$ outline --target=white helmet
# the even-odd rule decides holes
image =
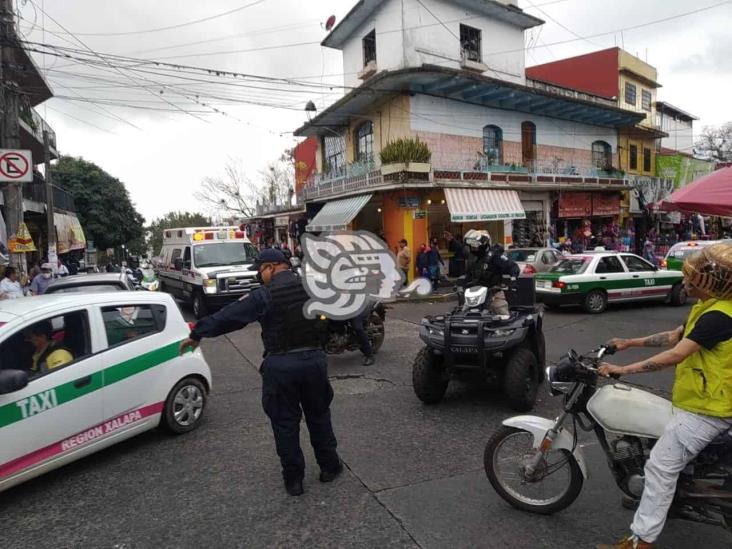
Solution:
[[[485,230],[481,230],[471,229],[464,236],[464,242],[472,248],[477,248],[483,245],[490,246],[491,242],[491,238],[489,232]]]

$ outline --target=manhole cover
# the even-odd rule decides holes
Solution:
[[[337,377],[330,380],[335,394],[352,395],[369,393],[379,390],[390,383],[384,380],[379,380],[353,376]]]

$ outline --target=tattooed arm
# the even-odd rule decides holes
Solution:
[[[674,348],[660,353],[648,359],[623,367],[605,363],[602,364],[599,369],[600,374],[604,376],[615,375],[622,375],[653,372],[675,366],[694,353],[699,351],[701,347],[696,343],[690,339],[684,338],[675,345]]]
[[[621,351],[631,347],[669,347],[677,345],[682,339],[684,327],[680,326],[674,330],[659,333],[642,338],[628,339],[615,338],[608,342],[609,345],[614,345]]]

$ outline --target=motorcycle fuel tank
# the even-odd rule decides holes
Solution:
[[[673,410],[671,402],[663,398],[642,390],[620,383],[603,386],[592,396],[587,405],[588,411],[601,427],[607,431],[615,433],[633,435],[646,438],[660,438],[666,426],[673,416]]]

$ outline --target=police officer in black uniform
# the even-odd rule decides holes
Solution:
[[[251,322],[260,321],[265,352],[260,371],[263,377],[262,396],[263,409],[271,421],[287,493],[294,496],[302,495],[305,464],[299,440],[299,429],[303,411],[320,471],[320,482],[331,482],[342,472],[343,466],[336,451],[336,439],[332,427],[329,407],[333,397],[333,391],[328,378],[326,354],[321,349],[318,321],[305,318],[302,308],[309,298],[299,277],[291,269],[282,251],[271,248],[262,251],[255,263],[263,285],[244,298],[199,321],[188,338],[181,343],[181,353],[189,348],[196,349],[202,338],[219,336],[242,328]]]
[[[468,270],[464,284],[466,288],[470,285],[479,285],[491,288],[503,285],[504,278],[510,278],[512,283],[519,277],[521,270],[518,264],[506,257],[504,248],[500,244],[496,244],[484,253]],[[498,291],[493,294],[490,306],[495,314],[504,315],[509,314],[509,306],[504,291]]]

